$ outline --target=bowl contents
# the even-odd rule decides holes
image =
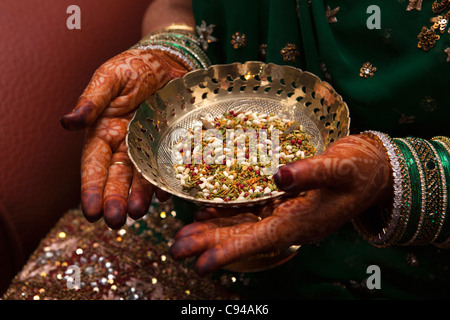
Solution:
[[[196,198],[221,202],[250,200],[267,196],[273,196],[280,193],[273,179],[273,175],[278,167],[291,162],[314,156],[316,151],[310,140],[310,136],[304,132],[301,124],[292,120],[284,119],[274,114],[262,114],[251,110],[238,112],[230,111],[216,117],[204,114],[200,118],[202,125],[189,130],[173,147],[173,154],[175,162],[174,169],[176,178],[180,180],[183,190]]]

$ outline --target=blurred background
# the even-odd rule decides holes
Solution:
[[[0,5],[0,158],[0,296],[4,293],[15,274],[19,272],[40,241],[67,210],[78,206],[80,189],[80,159],[84,132],[67,132],[61,126],[59,120],[62,115],[71,111],[95,70],[105,61],[136,43],[141,38],[141,21],[150,0],[133,0],[130,6],[130,1],[120,0],[29,0],[25,1],[1,0]],[[81,11],[81,29],[68,30],[66,22],[71,15],[65,12],[70,5],[78,5]]]

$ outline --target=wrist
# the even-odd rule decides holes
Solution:
[[[182,65],[189,71],[209,67],[211,63],[208,57],[201,47],[199,38],[189,30],[189,26],[181,25],[170,25],[168,28],[159,30],[146,35],[131,49],[148,50],[159,52],[163,52]]]
[[[375,246],[384,247],[395,245],[424,245],[433,244],[440,247],[450,247],[450,217],[446,214],[449,210],[449,190],[447,185],[450,180],[450,150],[448,137],[435,137],[430,141],[418,138],[394,139],[385,134],[374,132],[367,133],[381,140],[391,163],[393,182],[393,199],[391,205],[382,207],[375,213],[371,212],[372,222],[377,221],[378,225],[369,223],[366,214],[354,220],[354,225],[363,237]]]

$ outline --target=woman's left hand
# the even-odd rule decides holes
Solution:
[[[169,253],[177,260],[193,256],[199,256],[195,266],[196,273],[207,274],[229,264],[258,253],[319,240],[336,230],[371,206],[391,200],[392,188],[392,181],[388,158],[381,143],[364,135],[351,135],[335,142],[321,155],[299,161],[280,167],[274,178],[279,188],[291,196],[253,210],[247,209],[231,210],[208,207],[198,211],[195,216],[197,221],[182,228],[178,233]]]

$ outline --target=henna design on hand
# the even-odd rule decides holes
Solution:
[[[187,71],[179,64],[162,52],[138,50],[125,51],[103,64],[94,74],[90,82],[80,97],[74,110],[61,118],[61,123],[64,128],[71,130],[86,128],[86,138],[82,153],[81,174],[81,202],[84,214],[89,221],[95,221],[104,216],[105,221],[111,228],[118,229],[126,222],[127,213],[134,219],[142,217],[147,211],[154,192],[160,200],[166,200],[169,195],[155,188],[136,171],[128,156],[125,141],[128,124],[134,112],[140,103],[170,80],[184,75]]]
[[[322,155],[300,161],[281,167],[277,175],[277,183],[280,189],[291,192],[291,197],[273,202],[270,206],[263,207],[256,213],[264,218],[258,220],[241,222],[236,218],[225,227],[221,227],[220,220],[230,218],[218,218],[220,211],[212,208],[203,211],[214,217],[212,221],[204,220],[182,229],[171,248],[171,254],[177,259],[199,255],[195,268],[199,274],[206,274],[226,265],[254,254],[266,251],[319,240],[336,230],[372,205],[380,203],[390,198],[392,184],[388,159],[382,145],[375,140],[361,135],[344,137],[333,144]]]

